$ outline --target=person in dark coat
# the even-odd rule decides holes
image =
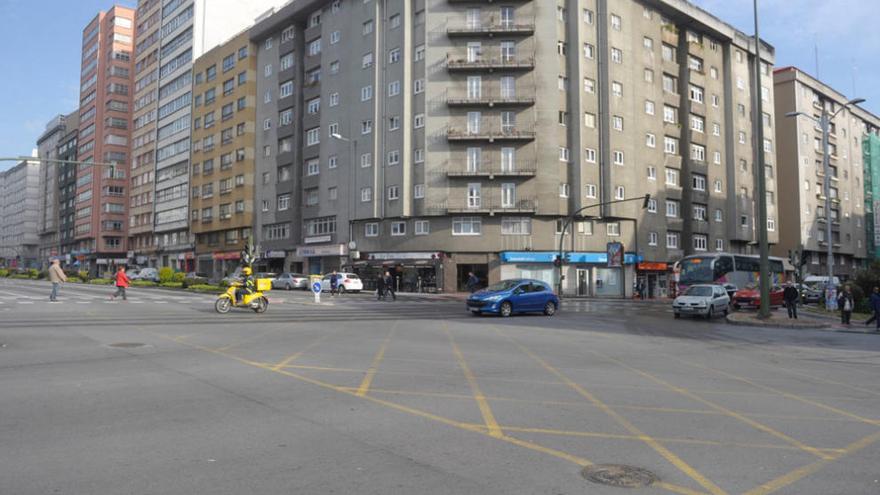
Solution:
[[[870,304],[873,314],[864,324],[868,325],[872,322],[875,322],[876,326],[875,330],[880,332],[880,287],[875,286],[871,295],[870,296]]]
[[[469,272],[469,276],[466,283],[466,289],[471,293],[475,293],[479,285],[479,280],[473,272]]]
[[[841,322],[846,325],[850,325],[850,320],[854,305],[854,301],[849,286],[845,286],[838,297],[837,301],[838,307],[841,312]]]
[[[783,299],[790,319],[792,318],[797,319],[797,307],[799,296],[797,289],[790,281],[785,287],[783,293]]]
[[[337,296],[339,289],[339,284],[338,275],[335,269],[329,276],[330,286],[330,292],[331,296]]]
[[[396,302],[396,295],[394,287],[394,278],[389,271],[386,271],[384,281],[386,295],[389,293]]]
[[[377,279],[377,300],[384,300],[385,296],[385,279],[384,275],[380,273]]]

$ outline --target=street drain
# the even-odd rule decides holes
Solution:
[[[613,464],[604,464],[589,466],[584,468],[581,473],[587,480],[596,483],[615,487],[626,488],[640,488],[649,486],[659,480],[657,476],[651,472],[645,469],[632,466]]]
[[[121,343],[117,343],[109,344],[109,347],[120,348],[135,348],[147,346],[143,343],[127,342],[119,342]]]

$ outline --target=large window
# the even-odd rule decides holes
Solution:
[[[481,235],[481,217],[453,217],[453,235]]]

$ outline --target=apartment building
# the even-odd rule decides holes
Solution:
[[[58,255],[58,224],[59,206],[57,193],[58,189],[58,164],[53,162],[41,161],[40,166],[40,188],[39,233],[39,259],[42,266],[47,266],[50,258]],[[39,159],[57,159],[57,146],[66,133],[68,124],[66,115],[57,115],[47,123],[45,131],[37,140],[38,154]]]
[[[827,221],[831,221],[834,274],[844,279],[850,277],[854,271],[876,257],[875,224],[876,208],[873,201],[880,198],[880,181],[873,180],[873,175],[880,172],[880,156],[873,150],[880,137],[880,118],[858,107],[842,108],[849,98],[794,66],[774,70],[777,121],[775,131],[778,146],[780,194],[787,199],[779,205],[781,225],[779,243],[773,248],[773,254],[785,257],[789,251],[803,248],[807,261],[806,274],[823,275],[827,273]],[[823,150],[821,129],[808,117],[782,117],[791,112],[800,112],[818,119],[824,111],[837,116],[832,120],[829,137],[830,157],[830,211],[825,211]]]
[[[41,199],[40,178],[41,166],[35,156],[33,160],[26,160],[0,173],[0,264],[6,267],[39,268],[39,243],[40,207]]]
[[[126,262],[127,242],[126,236],[129,157],[133,60],[135,10],[118,5],[105,12],[101,12],[83,29],[78,144],[77,154],[80,161],[101,163],[95,166],[83,165],[77,170],[76,205],[74,236],[76,245],[71,254],[76,257],[83,269],[97,274],[111,269],[114,264]]]
[[[194,62],[192,155],[191,192],[184,189],[180,193],[191,196],[191,231],[195,238],[195,253],[198,271],[219,279],[231,273],[239,263],[241,250],[251,238],[254,223],[255,159],[256,52],[246,30],[205,53]]]
[[[65,264],[72,264],[75,260],[71,254],[76,247],[75,232],[77,185],[77,164],[57,164],[57,219],[58,255],[63,257]],[[76,111],[66,116],[66,131],[59,141],[55,153],[58,160],[77,161],[77,142],[79,123],[79,112]]]
[[[192,69],[194,60],[255,21],[257,17],[283,2],[279,0],[213,0],[206,2],[191,0],[140,0],[138,4],[139,20],[136,48],[135,136],[133,140],[135,175],[130,201],[132,205],[132,228],[130,232],[136,264],[153,266],[169,266],[188,271],[195,268],[194,246],[196,241],[189,231],[189,194],[178,195],[176,191],[189,190],[192,94]]]
[[[368,278],[392,268],[404,288],[461,289],[471,270],[486,282],[521,276],[558,282],[552,262],[559,244],[562,219],[586,206],[652,194],[646,211],[639,201],[586,209],[566,240],[565,294],[618,297],[629,294],[637,277],[648,284],[650,295],[662,295],[671,277],[671,263],[688,254],[718,251],[745,253],[755,251],[754,162],[762,151],[770,178],[774,170],[772,47],[761,42],[761,87],[756,91],[752,64],[758,50],[754,40],[697,7],[681,0],[556,2],[519,0],[501,5],[465,0],[294,1],[251,29],[258,49],[257,158],[257,232],[269,268],[322,272],[348,266]],[[756,144],[752,118],[755,94],[763,98],[765,142]],[[624,243],[624,268],[608,267],[606,249],[608,242]],[[768,181],[770,242],[776,242],[775,182]]]

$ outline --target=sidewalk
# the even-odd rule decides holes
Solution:
[[[758,319],[757,312],[747,311],[738,311],[730,313],[726,318],[727,322],[733,325],[740,325],[773,328],[802,329],[814,329],[834,332],[864,334],[879,334],[873,325],[869,326],[864,325],[865,319],[853,319],[851,325],[841,325],[839,316],[830,315],[816,312],[800,306],[798,313],[799,319],[789,319],[784,311],[772,312],[770,318],[766,320]]]

